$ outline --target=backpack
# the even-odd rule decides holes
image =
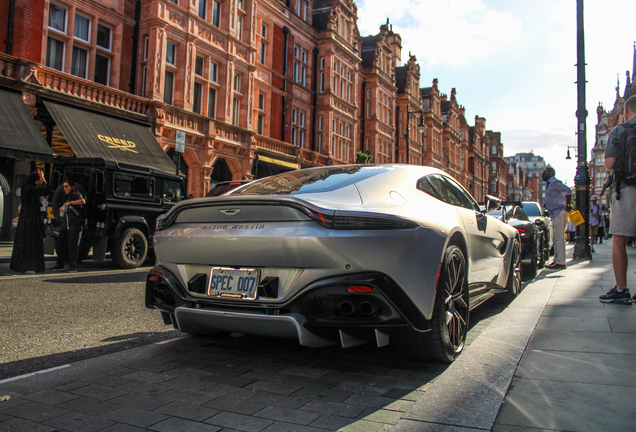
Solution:
[[[623,124],[625,129],[619,137],[619,143],[618,145],[619,155],[616,159],[614,170],[616,182],[617,200],[620,200],[620,188],[621,184],[630,185],[636,185],[636,124],[628,123]]]

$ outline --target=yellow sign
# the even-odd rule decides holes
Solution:
[[[109,144],[108,147],[113,148],[119,149],[123,151],[130,151],[135,153],[139,153],[133,149],[137,146],[133,141],[129,141],[122,139],[101,135],[96,136],[101,140]]]

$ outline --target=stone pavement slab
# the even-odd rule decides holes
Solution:
[[[633,430],[636,423],[636,410],[634,410],[634,400],[635,388],[630,386],[609,385],[534,379],[514,378],[512,385],[512,390],[507,396],[497,420],[499,426],[510,425],[548,430],[581,431],[626,431]]]
[[[527,350],[524,355],[515,374],[516,377],[529,379],[563,381],[636,387],[636,355],[577,352]]]

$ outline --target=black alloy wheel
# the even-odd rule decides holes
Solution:
[[[144,234],[138,228],[128,228],[122,232],[118,238],[114,242],[113,250],[111,251],[112,259],[118,267],[127,269],[140,267],[145,261],[148,251],[148,245]]]
[[[543,239],[543,255],[544,263],[548,262],[550,258],[550,245],[548,235],[549,234],[545,233]]]
[[[547,260],[546,257],[547,248],[546,243],[545,235],[541,234],[539,242],[538,256],[538,260],[537,267],[540,269],[544,268]]]
[[[462,252],[456,245],[451,245],[446,251],[441,275],[438,284],[433,314],[431,321],[431,332],[411,334],[408,339],[408,343],[411,353],[414,357],[428,359],[446,363],[454,361],[464,348],[469,322],[470,313],[467,270],[467,264]]]
[[[513,300],[521,291],[521,271],[520,267],[521,249],[520,243],[518,239],[515,239],[513,245],[511,261],[507,282],[505,296],[507,300]]]

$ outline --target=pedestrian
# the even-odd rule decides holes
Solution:
[[[554,239],[554,258],[552,262],[545,267],[549,269],[556,269],[561,270],[566,268],[565,259],[565,227],[568,214],[571,210],[571,190],[559,180],[555,178],[555,171],[553,167],[547,165],[542,174],[542,179],[547,183],[544,204],[548,211],[553,225]]]
[[[568,219],[567,228],[567,239],[568,243],[574,243],[575,241],[576,228],[570,219],[569,221]]]
[[[11,270],[28,274],[45,271],[44,250],[43,239],[45,235],[45,229],[40,209],[41,205],[40,197],[48,196],[51,192],[44,179],[43,172],[39,170],[29,175],[20,192],[21,204],[18,222],[15,235],[10,265]]]
[[[632,299],[627,284],[627,276],[628,260],[626,247],[630,237],[636,236],[636,219],[634,215],[636,208],[636,185],[620,184],[620,199],[617,199],[617,191],[615,186],[610,199],[610,220],[609,233],[612,237],[612,260],[616,286],[600,297],[601,302],[610,303],[631,304],[636,298]],[[610,133],[605,152],[605,168],[613,172],[618,159],[621,155],[621,139],[628,129],[636,126],[636,96],[632,96],[625,102],[624,111],[625,122],[615,127]],[[614,184],[618,181],[615,177]]]
[[[58,256],[56,265],[51,270],[63,270],[65,267],[65,262],[69,262],[69,267],[68,272],[77,272],[77,265],[81,235],[85,225],[85,217],[84,210],[85,198],[77,190],[76,185],[70,180],[63,182],[63,189],[65,194],[63,198],[63,205],[59,208],[61,219],[62,217],[57,247]]]
[[[590,199],[589,217],[590,231],[590,251],[595,253],[594,246],[599,230],[600,219],[601,213],[601,209],[597,202],[597,196],[593,195]]]

